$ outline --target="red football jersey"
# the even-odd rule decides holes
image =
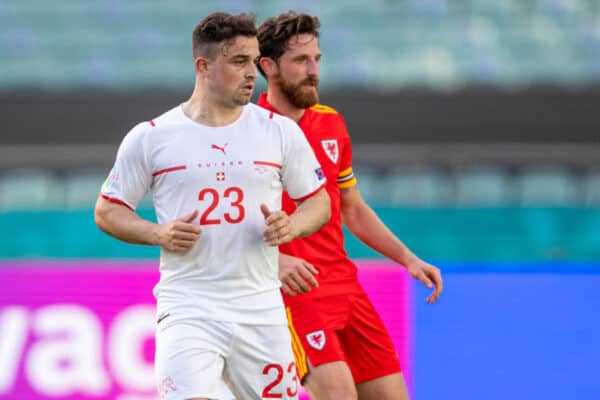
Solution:
[[[344,281],[350,283],[356,281],[356,266],[348,257],[345,251],[341,217],[341,197],[340,189],[351,187],[357,184],[352,169],[352,151],[350,138],[343,118],[335,109],[318,104],[306,110],[299,124],[321,165],[327,180],[326,188],[331,200],[331,220],[317,232],[307,237],[297,239],[280,247],[280,252],[302,258],[314,265],[319,271],[317,278],[321,288],[314,295],[328,295],[332,292],[342,292],[348,288],[354,288],[354,285],[343,286]],[[282,207],[288,214],[294,211],[296,207],[294,202],[284,193]],[[274,112],[279,113],[272,105],[268,103],[266,93],[261,93],[258,101],[258,105]],[[335,290],[326,284],[335,282]]]

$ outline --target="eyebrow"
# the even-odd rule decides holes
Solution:
[[[311,55],[304,53],[302,54],[300,54],[292,58],[295,59],[293,60],[307,58],[311,57]],[[322,57],[322,53],[318,53],[317,55],[316,53],[316,58],[320,58]]]
[[[229,59],[233,61],[253,59],[253,57],[249,54],[234,54],[236,55],[232,55]],[[261,56],[256,57],[257,58]]]

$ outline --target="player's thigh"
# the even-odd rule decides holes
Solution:
[[[222,323],[211,321],[204,321],[196,323],[176,323],[158,327],[156,337],[155,370],[160,400],[174,400],[204,398],[228,400],[234,398],[223,378],[225,362],[223,355],[227,350],[227,344],[231,339],[231,328]]]
[[[353,296],[351,316],[345,329],[338,334],[356,384],[377,378],[401,372],[398,356],[393,342],[381,318],[366,295]]]
[[[409,400],[409,397],[405,382],[401,373],[397,373],[388,375],[363,382],[357,385],[358,398],[361,400]]]
[[[308,296],[296,296],[287,302],[288,317],[294,352],[299,376],[303,381],[308,373],[308,359],[313,367],[323,364],[346,360],[341,344],[335,330],[342,330],[347,320],[349,310],[345,301],[339,301],[334,297],[329,298],[313,299]]]
[[[312,400],[353,400],[357,399],[357,394],[352,375],[348,366],[345,361],[336,361],[322,364],[315,366],[309,365],[310,371],[303,383],[304,387],[310,395]]]
[[[231,353],[226,359],[227,366],[226,371],[226,376],[230,383],[237,399],[269,399],[273,398],[286,399],[297,399],[299,387],[299,380],[297,376],[295,362],[292,351],[291,339],[287,325],[264,326],[246,325],[237,325],[237,331]]]

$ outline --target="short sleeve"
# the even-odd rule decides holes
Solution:
[[[283,151],[284,163],[282,167],[282,179],[284,188],[293,200],[300,201],[309,197],[323,187],[326,181],[325,175],[315,156],[313,151],[303,133],[296,123],[287,118],[282,117],[282,123],[284,142],[284,147]]]
[[[121,144],[118,151],[115,163],[101,190],[101,195],[109,200],[121,203],[134,210],[150,188],[152,181],[152,176],[146,156],[148,127],[146,122],[137,125],[126,135]]]
[[[339,173],[337,179],[338,188],[343,189],[348,188],[356,185],[357,181],[352,168],[352,146],[350,136],[349,136],[346,124],[343,118],[339,115],[338,131],[340,134],[340,164]]]

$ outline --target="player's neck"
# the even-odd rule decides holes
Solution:
[[[204,125],[216,127],[228,125],[236,121],[240,116],[243,110],[243,106],[232,107],[228,107],[210,99],[206,96],[203,96],[197,92],[194,92],[188,101],[183,104],[183,110],[186,116],[195,122]]]
[[[283,115],[290,118],[298,123],[304,114],[305,110],[304,108],[298,108],[291,104],[285,95],[281,91],[276,89],[272,86],[269,86],[267,93],[267,101],[278,111]]]

